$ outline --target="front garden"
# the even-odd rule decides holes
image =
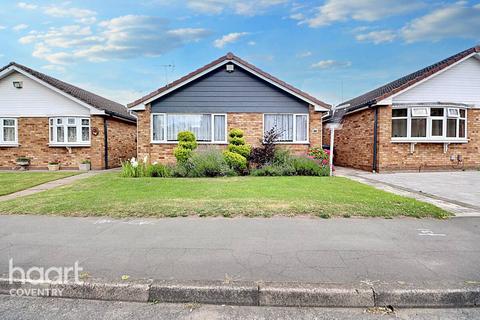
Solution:
[[[63,178],[77,174],[76,172],[36,172],[24,171],[22,172],[4,172],[0,173],[0,196],[16,192],[45,183],[51,181]]]
[[[192,178],[207,177],[244,176],[250,175],[255,176],[329,176],[329,166],[328,151],[321,148],[312,148],[303,156],[293,155],[286,149],[278,148],[277,140],[280,135],[274,128],[266,133],[264,138],[259,147],[253,148],[245,142],[242,131],[238,129],[232,129],[229,133],[227,149],[222,152],[215,147],[205,150],[197,151],[198,143],[193,133],[188,131],[180,132],[178,136],[178,145],[173,152],[176,159],[176,164],[163,164],[155,162],[151,163],[147,157],[138,160],[134,158],[122,164],[122,177],[188,177]]]

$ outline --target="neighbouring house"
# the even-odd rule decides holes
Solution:
[[[332,111],[330,115],[324,117],[324,144],[330,144],[330,124],[341,117],[341,128],[334,131],[335,164],[370,171],[433,170],[480,168],[480,46],[476,46],[448,58],[341,104]]]
[[[199,149],[205,148],[209,145],[221,148],[227,145],[227,132],[233,128],[243,129],[248,144],[258,145],[265,132],[275,127],[281,134],[278,143],[293,152],[305,154],[310,146],[321,146],[322,138],[322,115],[330,109],[329,105],[278,79],[232,54],[232,52],[169,84],[128,105],[132,111],[136,112],[138,119],[137,154],[140,159],[147,155],[151,161],[174,162],[173,149],[177,142],[177,134],[182,131],[192,131],[199,142]]]
[[[120,160],[129,158],[136,155],[136,118],[131,115],[125,106],[16,63],[13,62],[0,69],[0,168],[16,168],[16,157],[30,157],[30,168],[46,168],[49,162],[60,162],[62,168],[78,168],[79,163],[85,160],[90,160],[93,169],[103,169],[120,165]]]

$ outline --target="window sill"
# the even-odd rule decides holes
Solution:
[[[437,144],[454,143],[462,144],[470,142],[467,140],[469,139],[398,139],[392,138],[390,143],[439,143]]]
[[[49,146],[50,147],[90,147],[91,145],[90,143],[82,144],[83,143],[67,144],[63,143],[63,144],[50,143]]]
[[[10,147],[14,148],[12,147],[19,147],[19,144],[17,143],[13,143],[15,144],[0,144],[0,148]]]
[[[210,142],[198,141],[196,142],[200,145],[228,145],[228,142]],[[150,144],[174,144],[174,145],[178,144],[178,141],[151,141]]]

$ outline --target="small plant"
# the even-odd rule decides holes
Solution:
[[[50,161],[49,160],[48,165],[58,165],[61,163],[58,161]]]
[[[272,164],[270,165],[266,165],[260,168],[252,170],[251,175],[256,176],[291,176],[295,175],[295,169],[291,166],[287,164],[277,165],[279,164]]]
[[[244,134],[242,130],[238,129],[231,129],[229,133],[229,144],[227,149],[224,153],[225,159],[229,166],[237,172],[241,174],[246,172],[248,163],[247,159],[250,155],[251,151],[251,146],[247,144],[243,136]]]
[[[30,164],[31,159],[29,157],[21,156],[22,157],[17,157],[16,162],[16,164],[20,166],[20,170],[25,171],[23,170],[27,170],[27,168]]]
[[[188,161],[188,166],[187,168],[188,176],[193,177],[216,177],[221,176],[234,175],[231,168],[230,168],[221,152],[215,149],[211,149],[204,152],[199,153],[195,153]]]
[[[148,164],[146,167],[145,172],[145,176],[150,177],[170,177],[171,175],[171,169],[167,166],[155,162],[152,164]]]
[[[87,159],[86,160],[82,160],[81,163],[82,164],[91,164],[91,160]]]
[[[143,163],[135,158],[135,156],[128,161],[125,161],[121,163],[122,167],[122,174],[121,172],[122,177],[129,177],[133,178],[142,177],[145,175],[145,171],[146,167],[147,157],[144,157],[144,159]]]
[[[31,158],[24,156],[19,156],[21,157],[17,157],[16,162],[30,162]]]
[[[49,161],[47,166],[49,171],[58,171],[60,168],[60,162],[56,160],[52,161]]]
[[[277,141],[281,134],[275,127],[265,133],[264,138],[260,140],[262,146],[254,148],[253,149],[250,156],[250,162],[254,165],[258,167],[268,164],[270,164],[273,162],[275,151],[275,142]]]
[[[186,162],[193,155],[193,151],[197,148],[198,144],[195,136],[192,132],[188,131],[178,132],[177,138],[178,142],[178,146],[174,148],[174,155],[178,162]]]

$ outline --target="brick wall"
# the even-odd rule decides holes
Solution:
[[[414,153],[410,153],[410,143],[391,143],[391,106],[379,108],[379,130],[378,134],[379,160],[379,171],[386,171],[417,170],[427,170],[471,168],[480,168],[480,110],[476,109],[467,110],[467,137],[471,140],[466,144],[450,144],[445,154],[443,144],[422,143],[415,144]],[[451,156],[457,157],[460,154],[463,158],[463,164],[459,164],[450,160]]]
[[[379,107],[378,122],[378,171],[433,170],[443,170],[469,168],[480,168],[480,110],[467,110],[467,135],[470,140],[468,144],[450,144],[445,154],[443,144],[423,143],[416,144],[414,152],[410,154],[410,143],[391,143],[391,106],[386,107]],[[335,154],[334,161],[336,165],[356,168],[368,171],[372,170],[373,148],[373,136],[374,110],[368,109],[346,116],[341,130],[335,130]],[[330,130],[324,127],[324,144],[330,144]],[[451,155],[455,157],[459,155],[463,156],[463,163],[459,164],[450,160]]]
[[[151,135],[150,130],[150,110],[147,106],[147,110],[138,112],[138,124],[137,129],[138,133],[137,152],[139,158],[146,156],[152,161],[158,161],[166,163],[172,163],[176,161],[173,155],[173,150],[177,144],[151,144],[150,139]],[[244,135],[247,143],[254,146],[258,146],[263,135],[263,113],[227,113],[227,131],[235,127],[244,131]],[[288,149],[297,154],[305,154],[310,145],[315,146],[321,145],[322,137],[322,125],[321,121],[322,113],[313,111],[313,108],[310,108],[309,124],[310,134],[310,140],[311,144],[280,144],[279,147]],[[205,145],[199,144],[199,150],[212,147],[212,145]],[[214,145],[222,150],[227,145]]]
[[[69,150],[64,147],[49,147],[49,118],[18,118],[18,135],[19,147],[6,147],[0,148],[0,168],[9,169],[13,169],[17,167],[16,162],[16,157],[25,156],[31,158],[31,163],[30,168],[35,169],[43,169],[47,167],[49,161],[59,161],[63,169],[78,169],[78,165],[82,160],[91,159],[93,169],[100,169],[104,168],[104,149],[103,118],[99,116],[91,116],[91,128],[98,128],[98,136],[91,135],[91,147],[73,147]],[[133,154],[132,140],[135,132],[135,125],[113,120],[114,126],[114,131],[122,130],[121,134],[128,132],[133,132],[120,139],[117,133],[112,133],[112,137],[108,140],[114,151],[113,159],[118,163],[117,159],[121,153],[120,147],[111,145],[122,140],[124,145],[128,146],[126,153]]]
[[[113,118],[109,118],[107,124],[108,122],[108,163],[110,168],[121,166],[121,162],[136,156],[136,125]]]
[[[374,115],[373,110],[369,109],[348,115],[344,118],[342,128],[335,130],[334,152],[334,161],[335,165],[350,167],[368,171],[372,170],[373,148],[373,131]],[[330,145],[330,130],[324,125],[323,132],[323,144]]]

